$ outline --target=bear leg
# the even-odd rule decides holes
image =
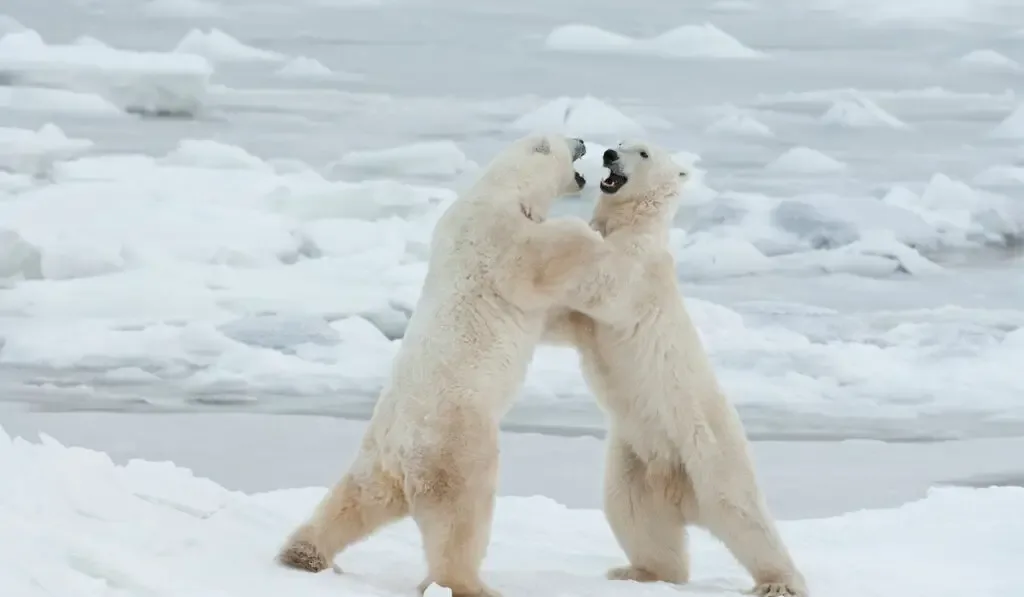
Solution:
[[[608,437],[608,451],[606,459],[604,503],[605,515],[618,542],[631,565],[609,570],[606,577],[613,580],[631,580],[639,582],[653,582],[660,581],[681,584],[689,580],[689,563],[686,548],[685,520],[678,495],[681,488],[677,473],[652,467],[642,461],[624,440],[611,431]]]
[[[312,517],[292,534],[278,555],[278,561],[285,566],[313,572],[319,572],[328,568],[336,554],[350,545],[363,539],[382,526],[404,517],[408,512],[408,505],[399,484],[382,473],[378,469],[365,474],[347,473],[339,483],[331,489],[317,507]]]
[[[421,594],[432,582],[450,589],[453,597],[500,597],[500,593],[486,586],[480,578],[479,571],[489,543],[497,483],[497,436],[495,432],[493,446],[475,446],[471,463],[461,458],[449,461],[442,468],[426,471],[416,484],[423,489],[412,498],[411,513],[421,532],[428,566],[428,575],[419,586]]]
[[[725,544],[732,554],[750,573],[756,585],[750,593],[763,597],[803,597],[808,595],[803,577],[797,569],[774,523],[758,485],[751,461],[746,455],[732,456],[718,452],[718,448],[714,448],[689,464],[700,469],[690,471],[694,484],[697,523],[704,527]]]

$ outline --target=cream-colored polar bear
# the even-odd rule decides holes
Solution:
[[[478,572],[488,544],[497,483],[499,422],[521,389],[532,354],[542,334],[547,313],[577,287],[584,269],[599,264],[605,240],[581,218],[544,219],[556,197],[579,190],[585,183],[572,164],[586,152],[582,140],[532,134],[511,144],[488,165],[479,180],[444,212],[433,233],[428,270],[420,298],[353,464],[337,485],[330,490],[309,519],[293,533],[277,557],[282,564],[315,572],[329,568],[335,555],[383,525],[411,515],[421,532],[429,573],[419,588],[423,592],[431,582],[450,588],[455,597],[498,595],[482,583]]]
[[[678,290],[674,262],[669,250],[669,231],[685,172],[665,151],[644,142],[627,142],[605,152],[602,160],[611,173],[601,184],[602,192],[591,223],[617,252],[615,260],[606,263],[603,277],[592,281],[591,291],[605,294],[597,319],[556,308],[550,316],[544,342],[576,346],[585,379],[609,420],[605,485],[605,514],[618,541],[631,565],[609,571],[608,578],[683,583],[690,578],[685,529],[688,524],[701,525],[722,540],[755,579],[755,595],[806,595],[805,581],[786,550],[759,489],[741,422],[718,382]]]

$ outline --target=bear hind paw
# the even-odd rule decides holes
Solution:
[[[315,573],[325,570],[331,566],[327,559],[318,549],[314,544],[308,541],[296,541],[285,548],[280,552],[277,558],[278,562],[288,567]]]
[[[666,582],[677,583],[681,581],[668,578],[663,578],[654,572],[641,567],[631,566],[625,566],[609,569],[605,577],[610,580],[614,580],[633,581],[642,583],[659,582]]]
[[[807,593],[803,590],[790,583],[780,582],[767,582],[756,585],[749,593],[757,597],[806,597]]]

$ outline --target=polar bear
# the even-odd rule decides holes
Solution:
[[[579,286],[585,268],[598,268],[605,240],[580,218],[545,219],[556,197],[582,189],[585,183],[572,164],[587,151],[582,141],[554,135],[527,135],[497,154],[478,180],[447,209],[435,227],[423,290],[392,366],[390,380],[382,390],[358,453],[348,471],[323,499],[309,519],[295,530],[277,556],[285,566],[316,572],[328,568],[336,554],[384,525],[411,515],[421,532],[429,573],[419,588],[422,593],[433,582],[450,589],[454,597],[498,596],[480,580],[479,569],[488,544],[497,483],[499,422],[521,389],[532,354],[541,337],[547,313]]]
[[[586,382],[609,419],[604,494],[606,517],[630,565],[608,571],[609,579],[685,583],[690,578],[685,529],[688,524],[703,526],[720,539],[753,576],[757,596],[806,595],[805,583],[781,539],[758,486],[741,420],[720,387],[678,290],[674,261],[668,247],[670,225],[676,211],[680,185],[688,175],[666,152],[646,142],[624,142],[602,155],[609,174],[600,184],[601,194],[591,223],[617,251],[617,261],[606,262],[603,279],[591,282],[607,295],[596,318],[558,307],[551,312],[542,342],[575,346]]]

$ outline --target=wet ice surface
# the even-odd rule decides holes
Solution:
[[[911,439],[1014,435],[1023,430],[1024,268],[1021,257],[1024,113],[1015,63],[1024,61],[1024,10],[1007,1],[926,3],[910,8],[838,1],[644,3],[542,2],[224,2],[60,1],[58,10],[27,2],[7,3],[0,26],[0,222],[0,397],[40,408],[66,410],[302,412],[366,418],[418,293],[431,225],[445,205],[499,146],[532,127],[560,128],[591,142],[586,174],[595,182],[599,149],[629,135],[655,139],[698,168],[672,242],[688,303],[722,379],[753,437],[774,439],[856,437]],[[599,436],[604,425],[568,351],[541,348],[507,428]],[[564,200],[558,211],[587,215],[592,194]]]

